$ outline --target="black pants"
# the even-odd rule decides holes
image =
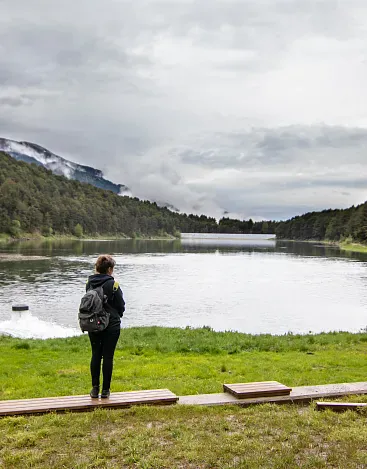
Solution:
[[[92,356],[90,366],[92,381],[92,386],[99,386],[100,382],[100,372],[102,359],[103,357],[103,364],[102,368],[103,378],[102,390],[109,390],[110,388],[113,366],[113,359],[114,353],[120,334],[120,329],[108,329],[108,328],[103,331],[96,333],[88,333],[90,339],[92,351]]]

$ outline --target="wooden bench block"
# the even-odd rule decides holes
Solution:
[[[5,416],[29,414],[40,414],[50,412],[82,411],[91,410],[98,408],[117,408],[140,404],[149,405],[169,405],[178,402],[178,397],[167,389],[161,389],[159,390],[148,390],[128,392],[122,392],[112,393],[108,399],[92,399],[89,395],[56,397],[0,401],[0,416]]]
[[[360,410],[364,408],[366,408],[367,410],[367,403],[356,403],[344,402],[346,403],[340,402],[316,402],[316,406],[317,410],[324,410],[329,409],[338,412],[340,412],[348,410]]]
[[[224,391],[229,393],[233,395],[238,398],[252,398],[272,396],[282,396],[289,395],[292,389],[278,382],[274,381],[269,381],[265,382],[238,383],[234,384],[224,384],[223,387]]]

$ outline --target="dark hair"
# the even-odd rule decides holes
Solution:
[[[109,268],[114,268],[114,267],[116,263],[112,256],[108,255],[100,255],[97,260],[95,266],[96,272],[102,274],[106,274]]]

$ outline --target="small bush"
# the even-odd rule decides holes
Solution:
[[[27,342],[19,342],[21,343],[17,343],[13,346],[15,349],[22,350],[20,349],[29,350],[31,348],[30,344]]]
[[[75,226],[74,231],[75,236],[81,238],[83,235],[83,227],[79,223]]]

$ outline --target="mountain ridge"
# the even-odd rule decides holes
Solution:
[[[104,178],[103,172],[90,166],[78,164],[64,158],[37,144],[31,142],[14,140],[0,137],[0,150],[18,160],[36,164],[50,170],[55,174],[64,176],[70,179],[74,179],[80,182],[88,183],[103,189],[109,190],[119,195],[132,195],[130,190],[125,184],[116,184]]]

